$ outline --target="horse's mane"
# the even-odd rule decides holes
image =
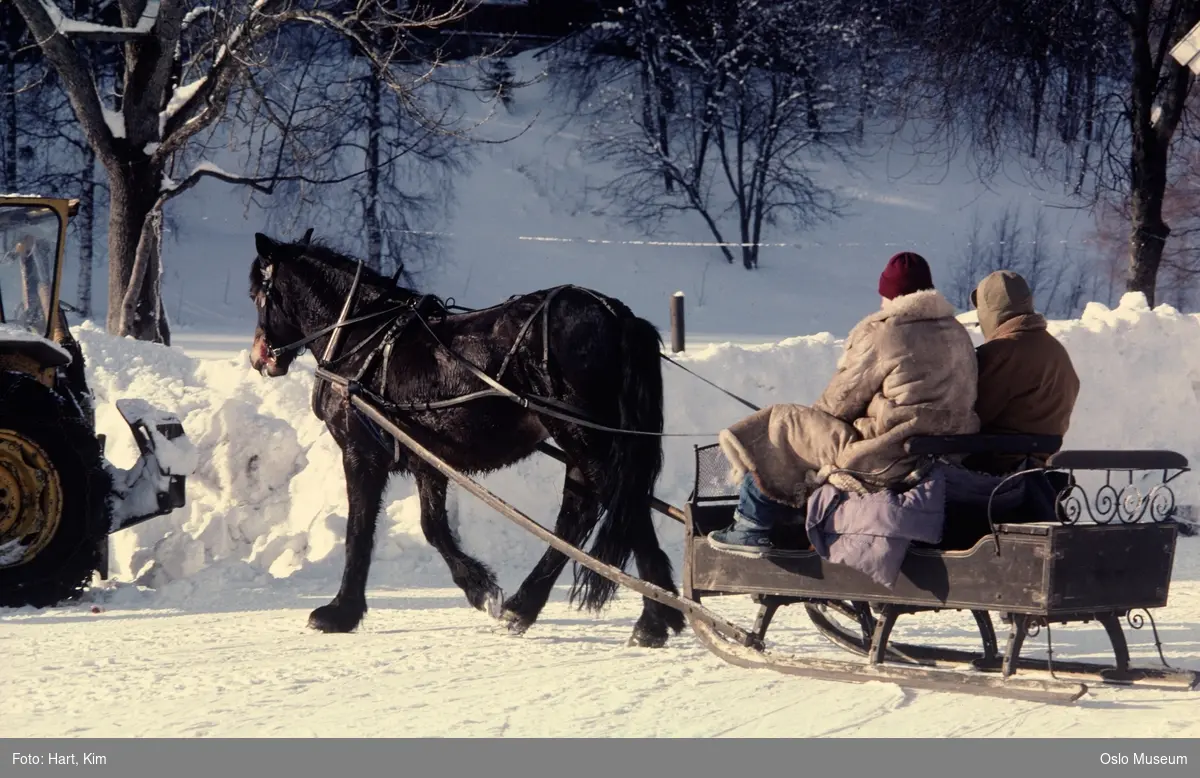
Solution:
[[[348,284],[358,270],[358,260],[317,239],[312,239],[307,242],[293,242],[288,246],[296,251],[295,258],[330,286],[334,286],[335,277],[342,276]],[[374,287],[381,292],[381,299],[400,302],[415,298],[425,297],[427,301],[421,306],[424,313],[446,315],[449,307],[446,301],[432,294],[423,294],[416,290],[397,285],[393,279],[363,263],[359,285]]]

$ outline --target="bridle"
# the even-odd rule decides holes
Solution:
[[[335,323],[297,341],[281,347],[272,347],[265,328],[268,304],[279,304],[275,292],[273,272],[262,279],[261,288],[263,302],[260,308],[258,327],[267,346],[267,354],[271,360],[276,360],[283,354],[292,353],[293,357],[301,355],[309,344],[331,332],[337,333],[342,327],[358,323],[416,306],[415,302],[409,301],[393,308],[348,320],[346,318],[357,294],[363,268],[363,261],[359,259],[351,288],[343,307],[342,314]],[[399,261],[391,280],[393,288],[397,284],[404,270],[404,263]],[[298,243],[309,247],[314,229],[310,226]],[[336,347],[336,342],[332,342],[324,357],[329,358],[331,353]],[[318,360],[319,365],[323,365],[323,360]]]

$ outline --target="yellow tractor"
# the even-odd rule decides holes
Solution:
[[[178,418],[139,400],[117,400],[117,408],[132,430],[141,455],[131,470],[114,467],[104,456],[104,437],[96,434],[92,392],[88,388],[82,350],[71,334],[60,297],[68,221],[77,211],[78,201],[25,195],[0,195],[0,607],[47,606],[77,598],[90,584],[95,573],[107,579],[109,534],[185,506],[185,479],[196,468],[196,454]]]

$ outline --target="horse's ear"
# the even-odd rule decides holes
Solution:
[[[256,250],[259,257],[269,262],[278,258],[280,244],[274,240],[262,233],[256,233],[255,238]]]
[[[312,235],[315,230],[311,227],[308,228],[300,242],[301,244],[306,246],[310,244]]]

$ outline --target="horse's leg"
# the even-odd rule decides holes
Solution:
[[[564,554],[549,547],[514,595],[505,602],[502,618],[511,632],[521,634],[534,624],[548,600],[554,585],[568,560]],[[578,468],[570,467],[566,476],[561,506],[554,529],[555,533],[574,545],[581,545],[593,528],[599,515],[599,505],[590,497],[579,493],[574,489],[587,488],[583,474]]]
[[[441,555],[449,568],[453,580],[464,592],[470,604],[477,609],[485,611],[495,618],[499,618],[503,594],[496,581],[493,571],[486,565],[463,551],[451,530],[446,510],[447,478],[439,472],[421,466],[415,473],[421,509],[421,526],[426,539]]]
[[[651,516],[636,525],[634,553],[639,575],[643,580],[656,585],[674,594],[678,594],[673,578],[672,566],[669,559],[660,546]],[[636,623],[628,645],[655,648],[665,645],[668,638],[668,628],[676,634],[680,633],[684,626],[684,616],[682,612],[644,596],[643,612]]]
[[[615,529],[609,543],[609,554],[627,542],[641,578],[677,594],[670,561],[659,545],[651,513],[648,487],[642,497],[635,496],[642,489],[632,488],[629,501],[616,506],[620,513],[608,520],[619,522],[626,530]],[[566,557],[550,548],[512,599],[505,604],[505,618],[513,632],[521,632],[535,621],[566,561]],[[575,479],[587,483],[589,493],[608,478],[630,476],[612,472],[604,439],[588,431],[564,426],[548,425],[570,460],[580,464],[572,469]],[[629,640],[630,645],[661,648],[666,642],[672,629],[677,635],[684,627],[684,615],[676,610],[645,597],[643,609]],[[564,489],[563,505],[554,531],[577,546],[581,545],[596,525],[601,509],[596,498],[582,498],[569,489]],[[599,558],[606,553],[593,548],[591,553]]]
[[[378,447],[369,449],[357,446],[353,441],[347,441],[343,447],[343,460],[349,508],[345,546],[345,560],[342,583],[337,594],[331,602],[314,610],[310,615],[309,626],[324,632],[351,632],[358,626],[367,610],[365,592],[374,544],[374,536],[383,493],[389,478],[387,461],[379,452]]]

